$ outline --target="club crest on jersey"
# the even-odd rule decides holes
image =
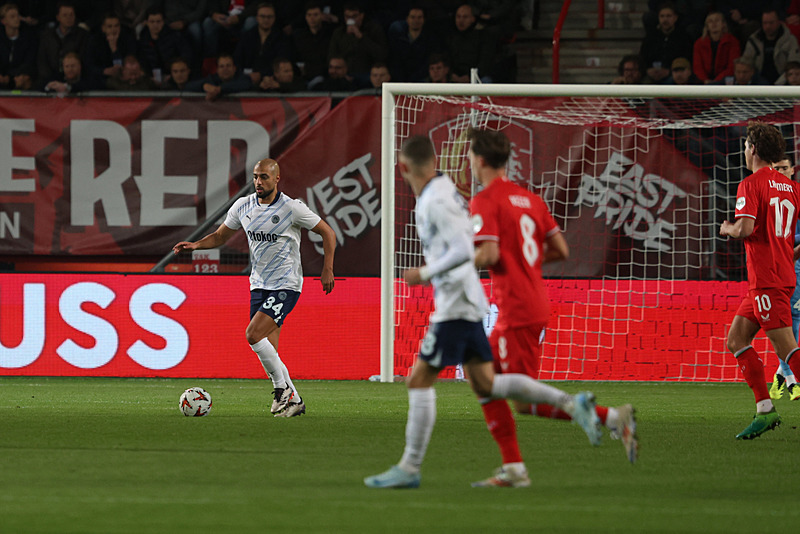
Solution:
[[[745,198],[746,197],[738,197],[736,203],[735,210],[740,210],[744,208],[746,203]]]
[[[277,215],[273,215],[271,219],[271,221],[273,224],[277,224],[280,220],[280,217]]]
[[[472,217],[472,221],[473,231],[476,234],[481,230],[484,224],[484,222],[481,215],[477,214]]]
[[[287,296],[286,292],[282,291],[278,292],[278,299],[281,300],[285,300]]]

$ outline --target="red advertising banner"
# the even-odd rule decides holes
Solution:
[[[330,98],[229,98],[211,103],[201,99],[161,98],[54,98],[0,97],[0,254],[82,255],[155,254],[169,249],[217,209],[247,182],[256,160],[283,152],[331,110]]]
[[[245,330],[249,320],[249,284],[246,276],[164,275],[100,275],[6,274],[0,277],[0,375],[53,376],[179,377],[266,378],[260,362],[245,340]],[[377,279],[337,279],[336,289],[326,296],[318,279],[307,278],[300,300],[283,325],[278,349],[282,358],[296,379],[364,379],[379,373],[379,284]]]

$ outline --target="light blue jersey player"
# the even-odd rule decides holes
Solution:
[[[800,399],[800,388],[794,375],[788,365],[783,360],[779,359],[779,367],[776,371],[769,392],[771,398],[776,400],[781,398],[788,387],[789,395],[791,400],[796,400]],[[792,317],[792,328],[795,339],[798,339],[798,331],[800,327],[800,260],[795,262],[795,272],[797,276],[798,283],[792,296],[790,302]],[[794,179],[795,170],[791,156],[787,156],[786,158],[772,165],[774,169],[780,172],[790,179]],[[795,245],[800,244],[800,222],[796,224],[795,241]]]
[[[583,393],[573,396],[521,374],[494,375],[492,351],[482,325],[488,308],[484,290],[474,265],[473,232],[466,203],[449,177],[436,173],[436,158],[431,141],[422,135],[407,139],[401,150],[398,168],[417,198],[415,212],[417,231],[422,243],[425,265],[404,271],[404,279],[408,285],[433,284],[435,309],[430,318],[429,328],[421,344],[420,351],[407,382],[409,405],[404,452],[400,462],[384,472],[364,479],[365,485],[372,488],[414,488],[420,485],[420,469],[436,419],[436,398],[433,385],[442,368],[463,363],[473,390],[482,398],[512,398],[529,402],[542,402],[559,406],[574,415],[575,420],[585,431],[593,444],[599,444],[600,430],[592,393]],[[522,463],[517,486],[531,484]]]
[[[229,210],[225,220],[216,231],[195,242],[180,242],[172,249],[176,254],[184,250],[208,249],[221,246],[241,228],[246,232],[250,253],[251,266],[250,285],[250,321],[245,333],[248,342],[261,361],[263,367],[273,382],[274,398],[270,411],[276,417],[293,417],[305,414],[306,406],[292,382],[287,368],[278,355],[278,340],[283,322],[298,300],[303,284],[303,276],[300,253],[301,229],[310,230],[322,236],[324,257],[321,278],[323,291],[330,293],[334,286],[333,261],[336,240],[335,231],[301,201],[293,199],[278,191],[277,185],[280,179],[280,168],[274,159],[265,159],[256,164],[253,175],[255,193],[237,200]]]

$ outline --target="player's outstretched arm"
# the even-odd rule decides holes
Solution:
[[[334,231],[325,221],[321,220],[314,228],[310,229],[322,237],[323,245],[323,267],[321,275],[321,281],[323,289],[327,295],[333,290],[334,284],[334,274],[333,270],[334,256],[336,245],[336,236]]]
[[[173,253],[178,254],[183,251],[201,250],[219,247],[229,240],[234,235],[236,231],[228,227],[223,223],[214,233],[210,234],[195,242],[189,242],[183,241],[176,244],[173,248]]]
[[[752,234],[755,222],[753,218],[749,217],[739,217],[734,224],[726,220],[721,224],[720,231],[720,235],[740,239],[746,238]]]

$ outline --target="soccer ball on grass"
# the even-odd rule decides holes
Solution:
[[[198,387],[192,387],[183,392],[180,398],[179,407],[182,413],[186,416],[200,417],[209,414],[212,406],[212,400],[210,394],[202,388]]]

